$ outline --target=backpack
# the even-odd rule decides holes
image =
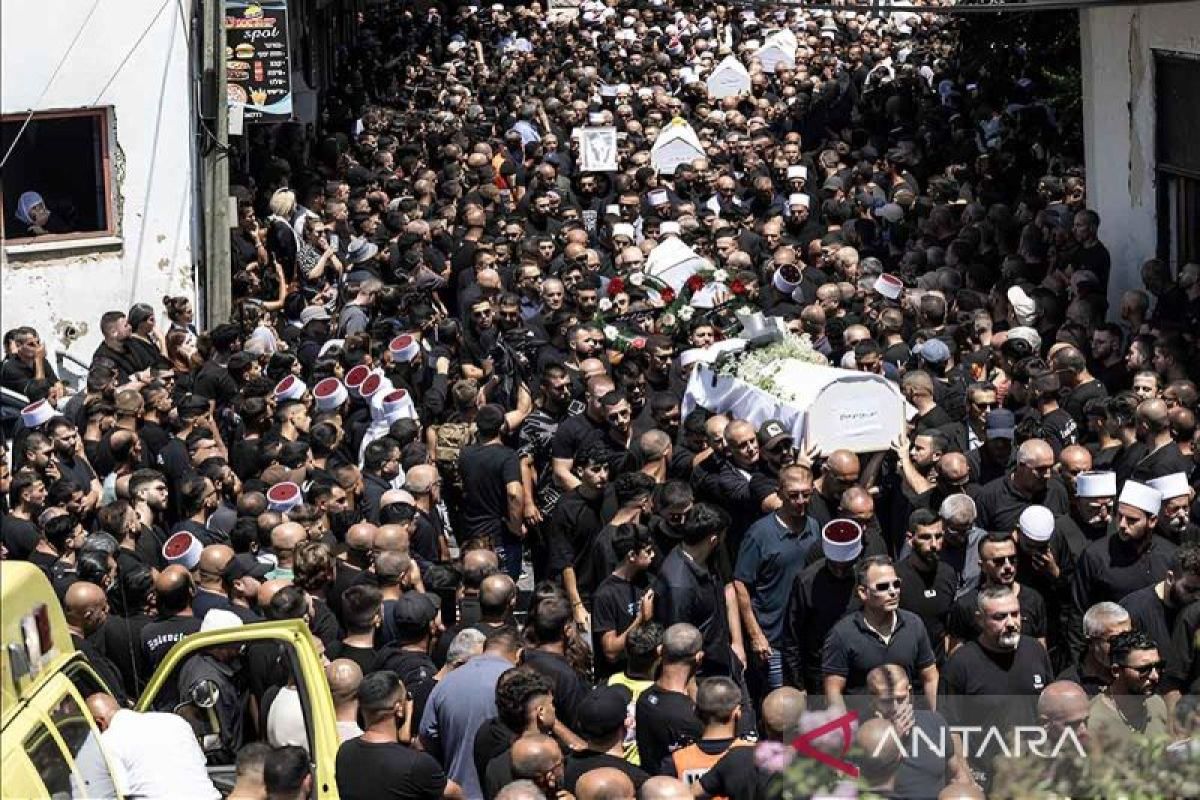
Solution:
[[[473,423],[459,422],[448,422],[434,427],[435,438],[434,461],[443,478],[456,487],[461,488],[461,476],[458,466],[459,456],[463,448],[475,440],[475,427]]]

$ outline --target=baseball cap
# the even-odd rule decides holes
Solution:
[[[998,409],[988,412],[985,421],[986,435],[988,439],[1001,438],[1013,439],[1015,435],[1015,415],[1007,409]]]
[[[591,738],[599,738],[615,732],[625,723],[628,713],[628,705],[631,699],[628,689],[622,686],[597,686],[581,699],[576,707],[576,717],[579,733]]]
[[[242,553],[234,556],[227,564],[222,573],[223,580],[232,582],[249,575],[259,580],[265,580],[267,576],[272,570],[271,565],[258,561],[252,554]]]
[[[779,420],[772,419],[763,423],[758,432],[758,437],[761,448],[770,449],[783,440],[793,441],[793,437]]]
[[[429,625],[438,615],[440,611],[438,603],[433,596],[421,592],[409,591],[396,600],[392,608],[392,619],[400,640],[415,638],[425,633]]]
[[[945,342],[939,338],[933,338],[926,341],[914,348],[913,352],[927,362],[935,364],[939,364],[944,363],[950,359],[951,354],[949,349]]]

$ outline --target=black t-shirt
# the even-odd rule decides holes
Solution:
[[[389,645],[381,650],[376,661],[375,671],[389,670],[394,671],[407,686],[412,686],[430,679],[438,670],[428,653],[400,649]]]
[[[960,596],[951,608],[947,622],[947,632],[961,642],[972,641],[981,633],[976,618],[978,586]],[[1020,608],[1022,625],[1021,630],[1022,634],[1036,639],[1045,637],[1047,633],[1047,610],[1045,600],[1038,591],[1026,585],[1021,585],[1018,600]]]
[[[588,602],[594,589],[603,577],[595,574],[593,552],[595,539],[605,524],[603,509],[605,499],[603,494],[593,497],[586,497],[578,487],[563,495],[555,510],[548,527],[548,560],[546,568],[548,576],[559,576],[568,566],[574,569],[579,593],[584,602]]]
[[[569,728],[574,728],[575,711],[590,688],[585,680],[573,669],[564,656],[554,653],[536,650],[525,650],[524,665],[537,671],[549,679],[553,685],[553,694],[556,716]]]
[[[201,620],[193,616],[175,616],[148,623],[141,631],[141,638],[143,663],[151,671],[156,668],[170,649],[187,635],[198,632],[201,626]]]
[[[565,459],[572,459],[586,445],[594,440],[598,440],[604,437],[604,428],[591,420],[585,413],[570,417],[559,424],[551,443],[551,452],[552,458]]]
[[[6,513],[0,521],[0,538],[8,552],[8,558],[16,560],[27,560],[35,548],[41,536],[36,525],[32,521],[23,519]]]
[[[947,619],[953,605],[958,585],[958,576],[954,569],[940,559],[933,571],[918,569],[914,563],[915,555],[895,562],[896,572],[901,581],[900,607],[918,615],[924,623],[939,664],[944,660],[944,645]]]
[[[696,715],[693,701],[685,694],[662,689],[653,684],[640,695],[635,707],[636,733],[640,762],[648,770],[657,771],[662,762],[670,753],[699,739],[704,729]]]
[[[623,670],[625,665],[624,653],[614,662],[609,662],[603,655],[602,641],[605,633],[612,631],[619,634],[628,629],[637,615],[640,601],[650,586],[643,573],[635,583],[613,574],[602,581],[592,597],[592,628],[597,678],[603,678]]]
[[[343,641],[338,641],[326,649],[326,657],[331,661],[341,658],[349,659],[359,665],[364,675],[375,670],[375,666],[379,653],[374,649],[348,645]]]
[[[213,401],[220,407],[229,405],[236,397],[239,391],[238,385],[229,372],[227,368],[213,361],[209,360],[203,364],[197,373],[193,390],[196,394]]]
[[[1002,731],[1017,726],[1037,725],[1036,703],[1041,691],[1054,680],[1054,673],[1047,651],[1035,640],[1022,634],[1016,651],[1002,652],[989,651],[973,641],[957,649],[947,660],[940,684],[946,700],[939,708],[953,726],[981,726],[985,731],[999,725]],[[984,751],[985,759],[995,755],[994,751]],[[994,736],[988,741],[1000,744]]]
[[[432,756],[397,743],[367,743],[358,737],[344,742],[339,749],[336,760],[337,787],[340,796],[346,800],[376,800],[380,798],[423,800],[441,797],[447,784],[447,777],[441,766]]]
[[[767,784],[769,776],[757,767],[755,760],[755,748],[743,746],[731,748],[700,780],[703,796],[735,798],[739,800],[759,800],[767,796]]]
[[[462,509],[468,537],[491,537],[498,540],[504,532],[508,511],[507,484],[521,481],[519,461],[515,452],[506,446],[497,444],[485,445],[471,445],[462,450],[459,460],[459,467],[463,482],[464,494]]]
[[[1072,589],[1073,598],[1078,612],[1083,613],[1093,605],[1105,601],[1118,602],[1127,595],[1163,579],[1173,560],[1177,548],[1162,537],[1151,534],[1152,540],[1144,552],[1138,553],[1134,543],[1122,540],[1119,534],[1114,533],[1089,545],[1077,560]]]
[[[589,770],[604,768],[614,768],[626,774],[634,784],[635,790],[640,791],[641,786],[650,776],[647,772],[616,756],[587,749],[570,752],[565,759],[564,774],[564,783],[566,790],[574,794],[577,782]]]

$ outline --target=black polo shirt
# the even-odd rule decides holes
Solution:
[[[665,627],[680,622],[687,622],[699,628],[702,633],[706,672],[711,675],[731,674],[734,657],[730,644],[731,638],[726,610],[724,586],[715,572],[706,565],[698,564],[689,556],[685,555],[681,546],[676,546],[664,560],[655,584],[655,619]]]
[[[935,663],[935,656],[924,625],[920,617],[909,611],[897,609],[894,628],[887,642],[866,623],[864,610],[856,611],[836,624],[826,640],[822,660],[823,675],[839,675],[846,679],[845,694],[860,694],[866,691],[866,675],[875,667],[885,664],[895,664],[905,669],[911,682],[917,686],[916,676],[920,670]]]
[[[642,598],[650,586],[643,572],[633,583],[616,574],[611,574],[600,583],[592,598],[592,629],[595,670],[599,679],[624,670],[625,657],[623,652],[616,662],[611,663],[604,657],[602,643],[604,635],[610,631],[620,634],[627,630],[637,615]]]
[[[1031,505],[1042,505],[1048,508],[1056,515],[1064,515],[1069,512],[1070,504],[1065,488],[1058,481],[1049,481],[1044,491],[1039,495],[1027,495],[1017,490],[1013,484],[1011,475],[1005,475],[984,485],[976,498],[978,514],[976,524],[985,530],[1009,533],[1016,529],[1020,514]]]
[[[1081,614],[1098,602],[1107,601],[1118,602],[1127,595],[1163,579],[1173,560],[1177,548],[1161,537],[1151,534],[1151,540],[1144,551],[1139,554],[1134,543],[1123,540],[1117,532],[1104,539],[1094,542],[1086,548],[1077,561],[1072,591],[1075,606]]]
[[[590,686],[574,669],[563,655],[546,651],[526,649],[524,656],[524,665],[540,673],[551,681],[553,686],[553,697],[556,715],[569,728],[575,728],[575,713],[578,706],[590,690]]]
[[[913,554],[895,563],[896,573],[901,580],[900,607],[919,616],[924,624],[939,664],[945,658],[945,639],[947,618],[954,603],[959,578],[953,568],[940,559],[932,570],[927,569]]]

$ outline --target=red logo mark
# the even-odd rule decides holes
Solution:
[[[845,759],[853,740],[853,731],[852,726],[857,720],[858,716],[856,712],[850,711],[812,730],[798,736],[793,740],[792,745],[798,753],[816,760],[853,778],[859,778],[859,768]],[[813,742],[834,731],[841,732],[841,748],[840,757],[836,757],[814,746]]]

